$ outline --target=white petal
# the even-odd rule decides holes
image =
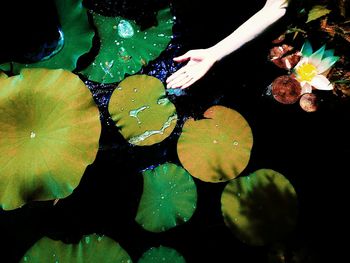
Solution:
[[[320,64],[317,67],[318,73],[322,73],[329,69],[331,66],[339,60],[339,57],[335,56],[331,56],[333,57],[328,57],[322,60]]]
[[[310,84],[317,89],[322,90],[332,90],[333,88],[332,84],[330,84],[330,82],[325,76],[321,75],[316,75],[312,80]]]
[[[312,93],[312,86],[307,82],[303,82],[301,83],[302,91],[301,89],[301,94],[310,93]]]

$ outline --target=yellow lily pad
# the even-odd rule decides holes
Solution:
[[[91,164],[94,160],[98,149],[101,126],[98,110],[88,89],[78,76],[68,71],[62,70],[36,69],[23,69],[19,75],[0,80],[0,204],[3,209],[7,210],[19,207],[28,201],[37,200],[47,200],[67,197],[79,183],[87,165]]]
[[[130,256],[127,253],[117,242],[105,236],[99,236],[95,234],[85,236],[76,244],[67,244],[60,241],[56,241],[45,237],[41,239],[30,248],[25,254],[19,263],[33,263],[44,262],[67,263],[94,263],[98,262],[109,263],[132,263]]]
[[[109,102],[109,112],[113,120],[123,136],[129,143],[140,146],[150,145],[161,142],[171,134],[176,125],[177,120],[177,116],[175,107],[166,96],[165,88],[161,81],[154,77],[145,75],[133,75],[123,80],[114,91]]]
[[[210,108],[204,113],[205,119],[198,120],[190,119],[185,122],[177,146],[177,152],[180,160],[185,169],[193,176],[205,182],[224,182],[236,178],[245,168],[249,162],[253,141],[252,133],[249,125],[245,119],[236,111],[223,106],[216,105]]]

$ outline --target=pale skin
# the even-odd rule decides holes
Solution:
[[[285,0],[267,0],[263,8],[261,9],[225,38],[213,46],[208,48],[191,50],[180,56],[174,58],[174,62],[186,62],[188,63],[166,79],[167,88],[179,88],[183,89],[187,88],[203,77],[212,67],[217,62],[238,49],[242,46],[256,37],[264,31],[271,25],[282,17],[285,13],[289,2]]]

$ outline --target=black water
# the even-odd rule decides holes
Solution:
[[[203,79],[191,87],[184,96],[170,97],[177,109],[180,119],[174,133],[162,143],[148,147],[132,147],[127,144],[115,128],[107,123],[108,115],[104,104],[114,87],[94,85],[90,87],[103,114],[102,125],[101,146],[95,162],[88,167],[79,186],[72,195],[52,206],[52,202],[34,202],[12,211],[0,211],[0,262],[18,262],[28,248],[44,235],[67,242],[77,242],[84,234],[96,233],[108,235],[121,244],[135,262],[148,247],[161,245],[176,248],[188,262],[284,262],[268,260],[277,253],[274,245],[254,247],[243,244],[230,232],[223,222],[220,207],[220,195],[225,184],[208,184],[195,179],[198,191],[198,205],[195,213],[189,222],[163,233],[157,234],[146,232],[133,221],[142,189],[142,180],[138,171],[149,166],[169,161],[179,163],[176,152],[176,143],[185,117],[200,118],[203,112],[212,105],[223,105],[236,110],[244,116],[252,128],[254,139],[254,144],[250,161],[242,176],[261,168],[273,169],[285,175],[294,186],[298,196],[299,216],[296,230],[278,245],[285,247],[285,262],[320,262],[329,254],[333,257],[337,256],[336,251],[330,250],[331,243],[337,242],[336,234],[343,231],[342,217],[344,212],[345,196],[345,180],[348,174],[347,165],[350,148],[349,108],[346,102],[339,101],[329,94],[320,94],[324,97],[319,111],[307,114],[297,105],[284,105],[263,94],[274,78],[286,73],[266,60],[275,31],[284,26],[283,20],[267,32],[216,65]],[[261,5],[248,0],[239,10],[230,10],[224,1],[208,4],[197,1],[173,1],[172,9],[178,21],[174,29],[177,36],[172,43],[174,48],[170,48],[142,72],[157,75],[157,70],[163,70],[162,80],[179,66],[171,63],[171,57],[195,47],[205,47],[219,40],[256,11]],[[44,39],[54,41],[56,24],[52,3],[41,1],[31,4],[18,1],[26,7],[19,10],[14,3],[10,8],[1,8],[1,13],[7,13],[6,19],[2,16],[0,26],[7,29],[2,34],[1,42],[6,46],[0,50],[1,63],[11,59],[22,59]],[[104,12],[116,12],[105,0],[97,8],[106,7]],[[13,22],[19,20],[26,26],[18,28]],[[145,17],[145,21],[152,23],[152,18]],[[47,13],[37,7],[47,8]],[[86,1],[88,5],[95,1]]]

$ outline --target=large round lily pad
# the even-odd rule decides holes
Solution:
[[[139,26],[133,21],[120,17],[106,17],[95,13],[93,16],[94,23],[97,28],[100,39],[100,50],[93,63],[81,72],[88,78],[93,81],[101,83],[111,83],[121,81],[127,74],[131,75],[136,73],[145,65],[150,61],[158,57],[162,51],[164,51],[171,39],[173,22],[171,13],[169,7],[158,12],[157,17],[158,25],[145,30],[141,31]]]
[[[297,198],[295,190],[289,181],[282,175],[274,170],[266,169],[261,169],[247,176],[238,178],[229,182],[224,189],[221,200],[223,216],[226,224],[240,240],[247,244],[256,245],[263,245],[275,242],[280,241],[293,231],[295,227],[297,218]]]
[[[170,135],[176,125],[177,117],[175,106],[169,100],[166,96],[165,89],[161,81],[154,77],[143,75],[136,75],[128,77],[122,81],[112,94],[109,104],[109,111],[112,118],[116,124],[124,138],[132,144],[141,146],[154,144],[160,142]]]
[[[145,229],[152,232],[161,232],[167,230],[185,222],[192,216],[196,208],[197,196],[196,186],[191,176],[181,167],[171,163],[165,163],[154,168],[143,171],[144,184],[142,197],[137,212],[136,221]]]
[[[249,162],[253,141],[252,133],[249,125],[245,119],[237,112],[226,107],[217,105],[210,108],[204,113],[205,119],[198,120],[190,119],[185,122],[177,146],[177,153],[182,164],[191,175],[203,181],[210,182],[223,182],[237,177],[245,168]]]
[[[80,56],[88,52],[92,46],[92,40],[94,35],[94,31],[88,20],[87,10],[82,6],[82,0],[55,0],[56,7],[61,25],[60,36],[56,50],[49,56],[38,62],[29,64],[13,63],[13,73],[18,74],[22,68],[33,68],[66,69],[71,71],[76,68],[77,61]],[[0,68],[7,68],[7,64],[0,65]]]
[[[31,200],[46,200],[67,197],[79,183],[87,165],[91,164],[94,160],[98,149],[101,127],[98,110],[88,89],[78,76],[68,71],[62,70],[34,69],[23,69],[20,75],[0,80],[0,204],[3,209],[14,209]]]
[[[93,235],[84,236],[78,244],[66,244],[60,241],[56,241],[45,237],[41,239],[28,250],[23,257],[20,262],[25,263],[51,262],[56,263],[94,263],[98,262],[109,263],[132,263],[131,259],[125,250],[116,242],[110,238],[93,234]]]
[[[162,246],[158,247],[153,247],[146,251],[138,261],[138,263],[162,263],[166,262],[167,263],[186,263],[186,262],[183,256],[178,252],[174,249],[167,247]]]

